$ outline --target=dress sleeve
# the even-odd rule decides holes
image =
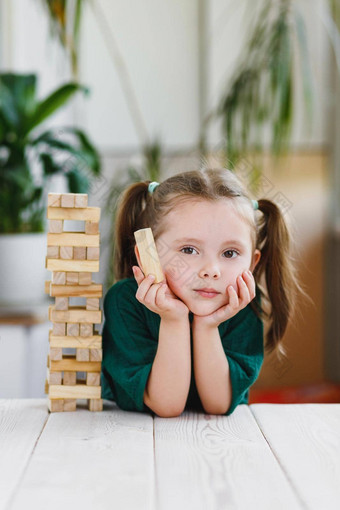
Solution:
[[[146,384],[156,354],[158,342],[158,335],[155,339],[155,328],[153,336],[148,325],[144,308],[135,297],[135,291],[130,283],[124,286],[117,283],[108,292],[105,297],[104,304],[103,353],[102,374],[103,398],[114,399],[121,409],[135,411],[147,411],[152,412],[144,403],[143,398]]]
[[[221,337],[223,348],[228,360],[229,365],[232,389],[232,401],[226,415],[230,415],[240,403],[248,403],[248,394],[250,386],[255,382],[260,372],[263,361],[264,354],[263,335],[263,322],[256,315],[249,304],[245,309],[241,310],[237,315],[228,321],[228,325],[225,332]]]

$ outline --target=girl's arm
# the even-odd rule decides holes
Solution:
[[[166,284],[158,283],[154,285],[151,275],[145,277],[138,266],[133,266],[134,275],[138,285],[136,296],[137,300],[143,304],[150,310],[158,314],[161,318],[159,331],[158,346],[144,393],[144,403],[159,416],[164,417],[177,416],[183,412],[189,393],[191,374],[190,332],[189,311],[187,306],[172,293]]]
[[[190,387],[191,369],[190,338],[190,326],[188,316],[177,320],[161,319],[159,334],[158,348],[148,380],[144,394],[144,401],[147,406],[158,415],[162,417],[171,417],[180,415],[183,411],[185,407]]]
[[[232,388],[228,361],[223,348],[219,332],[218,327],[195,323],[195,316],[193,322],[193,355],[195,380],[200,399],[206,412],[210,414],[225,414],[229,409],[232,399]]]
[[[228,304],[224,306],[207,316],[194,316],[193,327],[193,351],[195,380],[198,392],[205,411],[211,414],[225,414],[231,406],[232,400],[232,387],[229,363],[223,347],[218,328],[218,325],[234,316],[247,306],[251,300],[255,297],[255,281],[250,271],[245,271],[237,277],[238,294],[231,284],[227,289],[229,296]]]

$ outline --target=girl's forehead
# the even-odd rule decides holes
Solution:
[[[171,220],[176,221],[180,220],[183,222],[187,221],[192,221],[199,217],[205,219],[225,220],[230,219],[237,220],[235,219],[243,220],[242,216],[236,208],[232,200],[227,198],[216,201],[197,200],[192,199],[178,203],[168,214],[167,217]]]
[[[205,200],[190,200],[179,204],[169,212],[165,219],[166,225],[166,230],[174,233],[187,232],[202,232],[218,234],[219,232],[234,231],[243,234],[249,233],[250,225],[235,207],[232,199],[223,199],[212,202]]]

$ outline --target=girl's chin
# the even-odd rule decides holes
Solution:
[[[218,310],[221,306],[216,307],[208,304],[204,304],[198,305],[196,304],[190,307],[189,305],[189,309],[194,315],[199,316],[206,316],[211,314]]]

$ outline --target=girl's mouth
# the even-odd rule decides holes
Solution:
[[[219,293],[220,292],[213,291],[195,290],[200,296],[207,298],[212,298],[216,297]]]

